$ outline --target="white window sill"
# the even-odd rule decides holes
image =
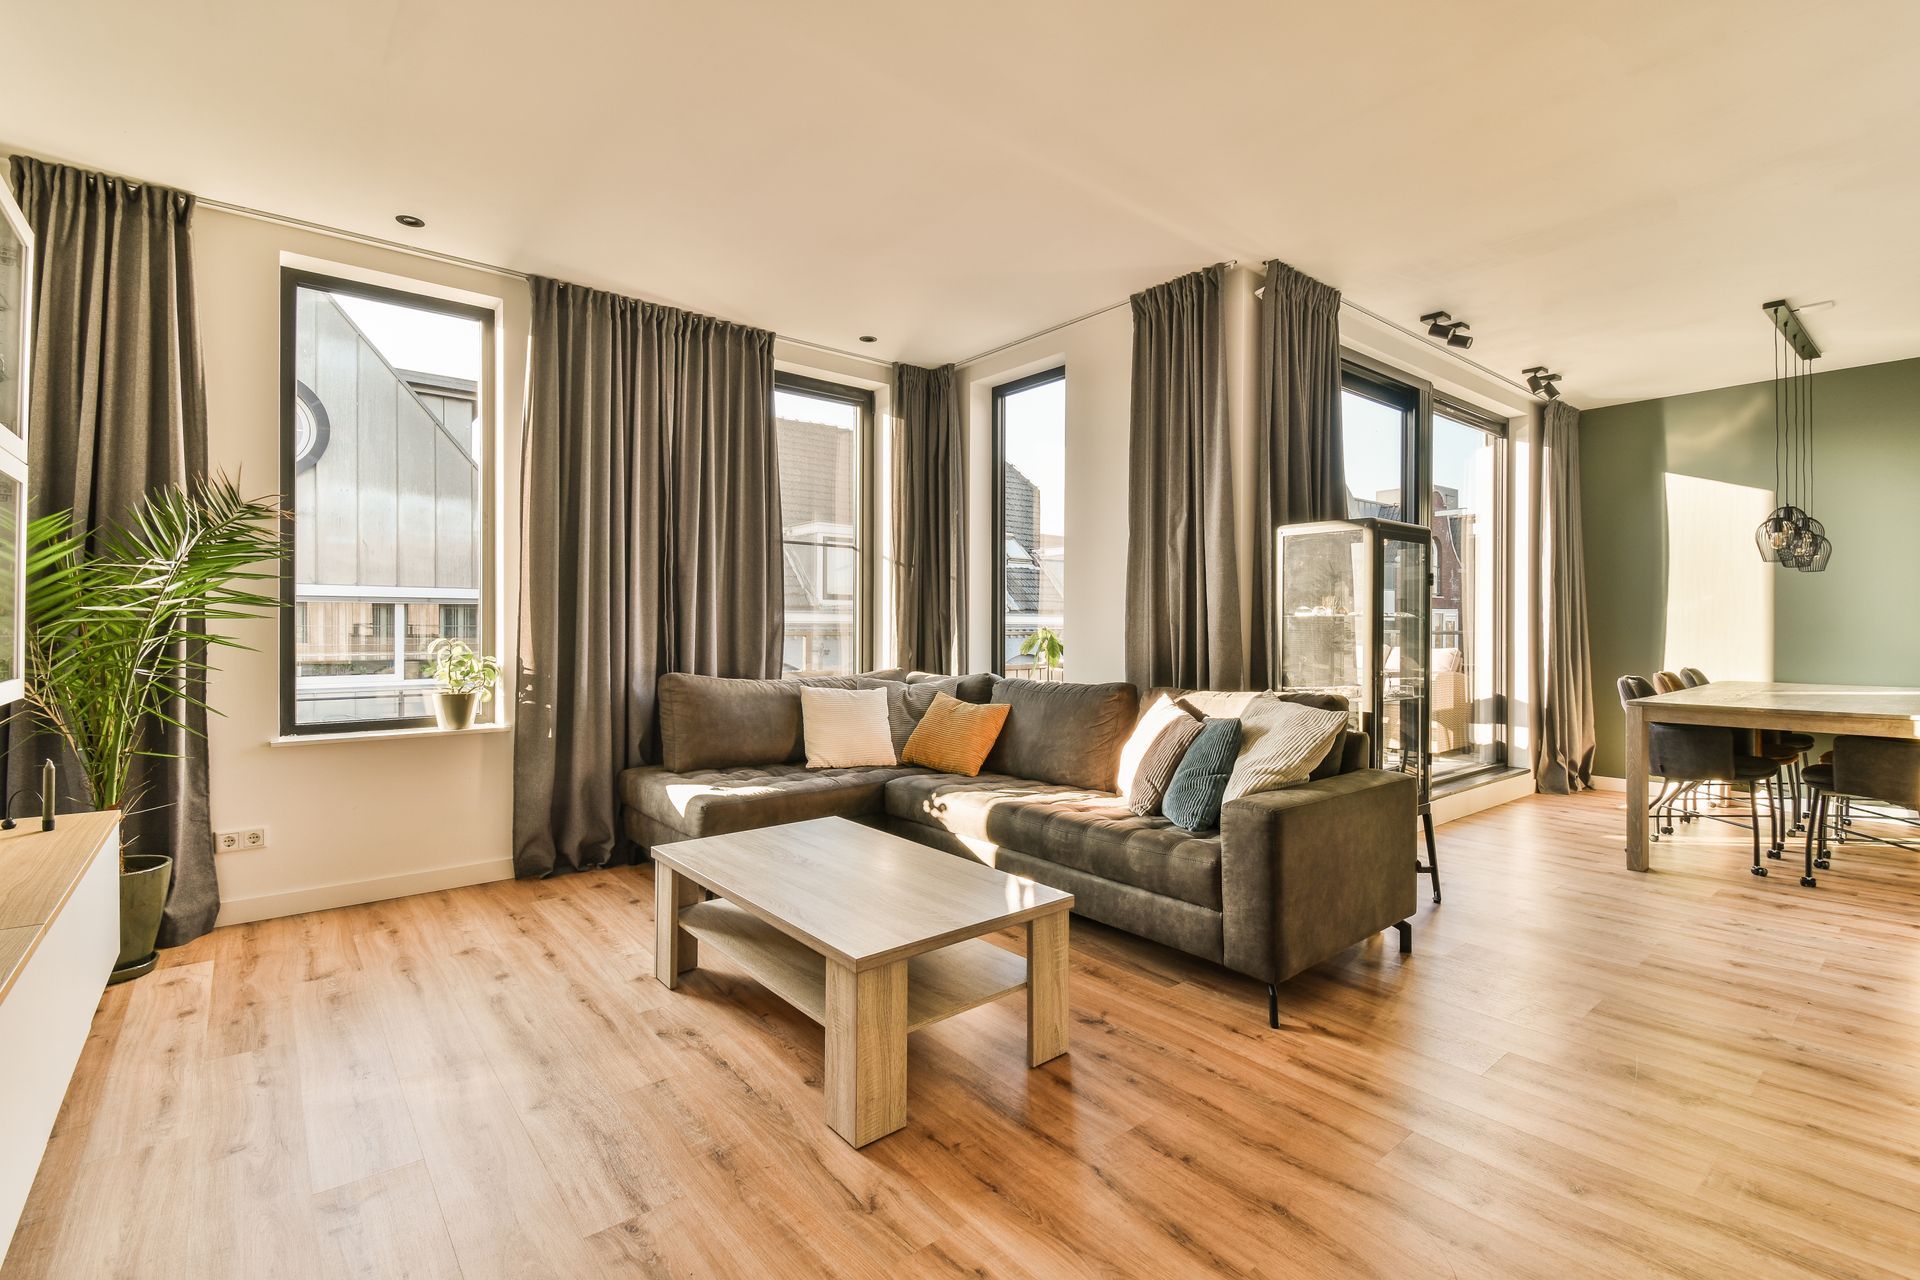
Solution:
[[[507,732],[511,726],[499,723],[483,723],[464,729],[444,729],[434,726],[378,730],[349,730],[282,735],[267,739],[267,745],[274,747],[319,745],[337,743],[407,740],[423,738],[456,738]]]

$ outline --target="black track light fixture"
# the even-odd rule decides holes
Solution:
[[[1451,347],[1463,350],[1471,348],[1474,340],[1468,332],[1470,323],[1462,321],[1455,321],[1446,311],[1436,311],[1420,317],[1422,323],[1426,324],[1429,336],[1443,340]]]
[[[1556,384],[1564,375],[1550,372],[1546,366],[1534,366],[1523,370],[1529,391],[1550,401],[1558,399],[1560,394]]]

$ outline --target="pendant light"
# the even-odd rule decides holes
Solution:
[[[1773,325],[1776,494],[1781,502],[1755,530],[1756,547],[1763,560],[1802,572],[1823,572],[1834,550],[1821,521],[1811,515],[1814,487],[1812,362],[1821,356],[1792,307],[1783,300],[1763,305]]]

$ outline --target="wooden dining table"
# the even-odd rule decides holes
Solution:
[[[1648,807],[1650,796],[1648,729],[1651,724],[1664,723],[1786,730],[1809,733],[1920,740],[1920,689],[1868,686],[1726,680],[1632,701],[1626,707],[1626,859],[1629,870],[1649,870]]]

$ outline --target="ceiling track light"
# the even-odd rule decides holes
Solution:
[[[1443,340],[1451,347],[1462,350],[1469,349],[1473,344],[1473,338],[1468,332],[1470,324],[1464,321],[1454,321],[1446,311],[1436,311],[1420,317],[1422,323],[1426,324],[1428,335],[1434,338]]]
[[[1533,366],[1522,371],[1526,378],[1529,391],[1550,401],[1560,397],[1556,383],[1563,378],[1562,374],[1550,372],[1546,366]]]

